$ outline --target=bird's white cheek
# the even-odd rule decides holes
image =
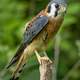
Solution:
[[[52,7],[51,12],[47,15],[50,17],[54,17],[55,16],[56,8],[54,7]]]

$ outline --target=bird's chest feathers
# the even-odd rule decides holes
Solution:
[[[36,37],[33,41],[32,45],[35,45],[36,48],[40,47],[39,48],[44,48],[44,43],[45,45],[46,43],[46,46],[50,39],[51,40],[54,36],[56,32],[57,32],[62,22],[62,19],[58,20],[60,19],[56,20],[53,20],[49,21],[47,25],[45,27],[39,34],[37,37],[36,35]],[[42,47],[42,46],[43,46],[43,47]]]
[[[49,39],[53,37],[54,37],[55,33],[56,34],[60,27],[63,20],[62,18],[58,18],[50,20],[49,19],[49,23],[47,25],[46,29],[45,29],[48,35],[47,34],[47,38],[49,38]]]
[[[48,41],[53,38],[59,29],[63,20],[63,18],[58,18],[50,20],[49,21],[48,23],[45,27],[40,33],[37,37],[36,40],[37,38],[40,42],[40,40],[46,42],[44,41]]]

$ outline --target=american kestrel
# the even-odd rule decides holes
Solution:
[[[64,16],[66,12],[67,5],[66,0],[52,0],[46,7],[46,8],[42,10],[39,14],[30,21],[26,27],[26,29],[24,33],[24,36],[20,46],[17,51],[16,53],[10,62],[7,68],[8,68],[14,64],[16,64],[16,68],[14,72],[13,73],[11,80],[16,80],[20,77],[18,76],[26,62],[35,51],[39,52],[40,51],[46,51],[48,45],[47,45],[50,40],[52,40],[52,39],[55,35],[59,29],[63,21],[64,17]]]

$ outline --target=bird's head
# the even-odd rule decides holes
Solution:
[[[47,10],[47,16],[50,17],[54,18],[55,17],[64,15],[66,11],[67,5],[66,0],[53,0],[48,4],[47,8],[46,12]]]

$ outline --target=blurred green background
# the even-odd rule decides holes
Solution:
[[[19,45],[23,35],[24,29],[25,28],[24,26],[26,23],[27,22],[41,10],[44,8],[49,1],[50,0],[0,0],[0,80],[9,80],[9,79],[14,68],[9,69],[11,70],[6,70],[5,68],[7,64],[8,64],[12,57],[15,53]],[[59,57],[59,61],[57,73],[57,80],[80,80],[80,0],[68,0],[68,8],[67,13],[65,17],[64,21],[62,25],[62,27],[59,32],[59,35],[54,45],[55,45],[55,46],[50,47],[49,48],[47,53],[50,57],[53,56],[54,52],[56,53],[58,51],[54,51],[57,50],[56,47],[55,47],[57,45],[58,49]],[[39,80],[39,72],[38,68],[39,66],[37,60],[35,56],[33,56],[29,61],[25,67],[20,78],[22,79],[20,80]],[[57,42],[60,37],[60,41],[58,45]]]

